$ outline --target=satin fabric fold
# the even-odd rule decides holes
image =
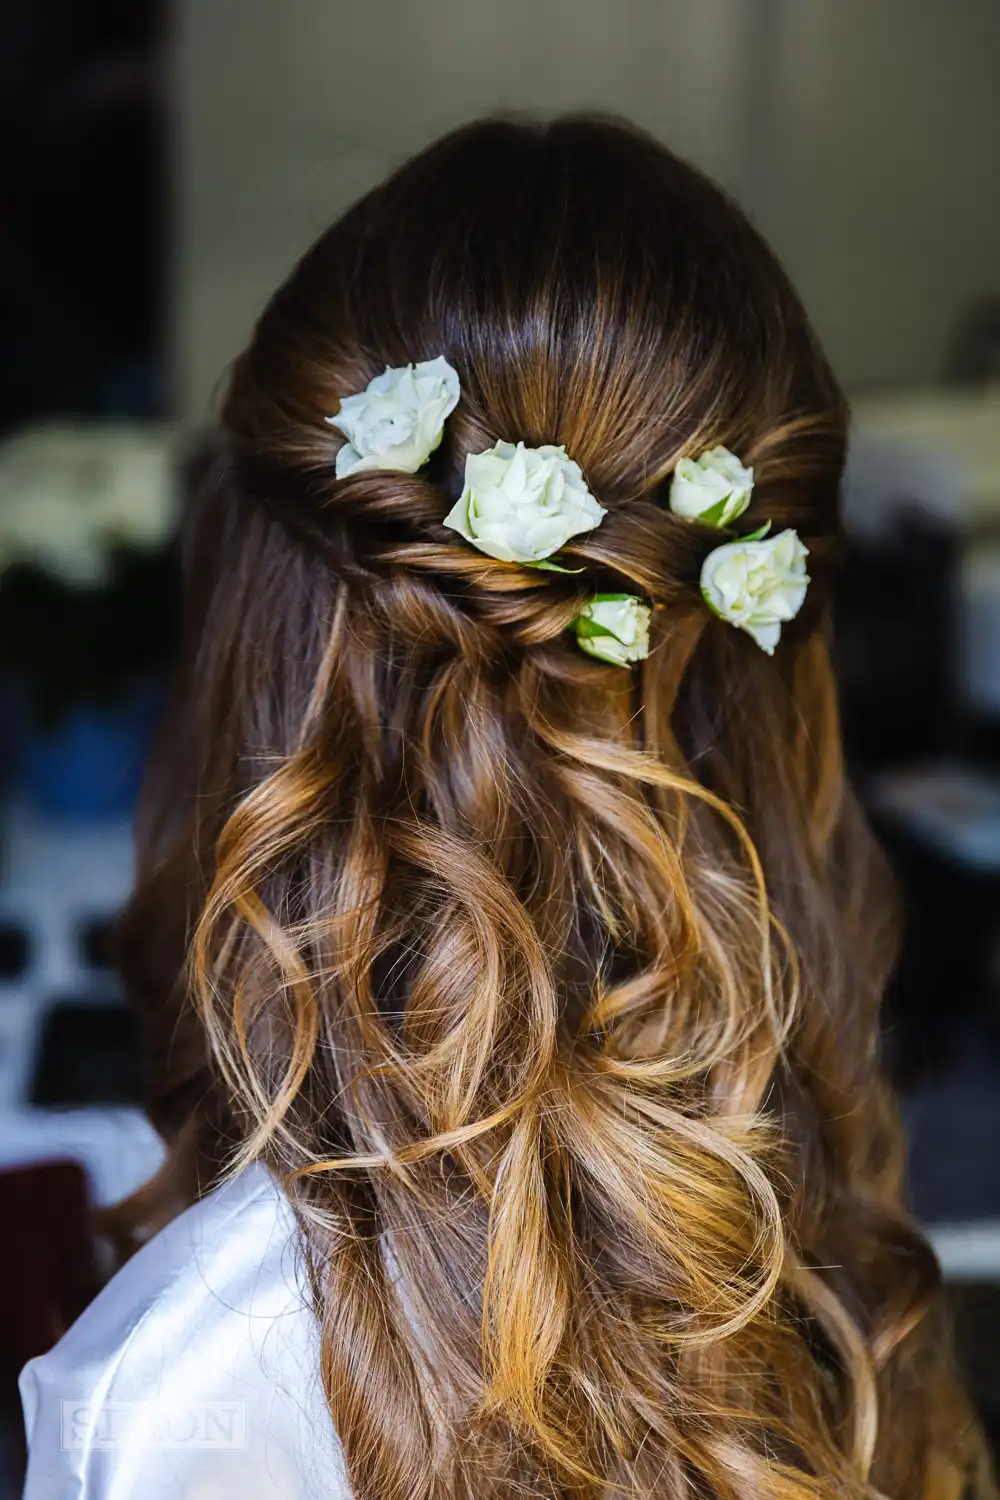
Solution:
[[[321,1386],[318,1331],[298,1254],[295,1223],[287,1203],[265,1169],[258,1164],[184,1213],[134,1255],[51,1351],[25,1365],[20,1384],[30,1449],[24,1500],[295,1500],[350,1500],[339,1449]]]

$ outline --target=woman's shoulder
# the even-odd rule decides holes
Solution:
[[[89,1500],[125,1500],[133,1495],[252,1500],[279,1495],[297,1500],[346,1494],[338,1451],[321,1384],[318,1333],[299,1257],[294,1218],[282,1192],[259,1164],[188,1209],[137,1252],[49,1353],[28,1363],[20,1378],[30,1452],[25,1500],[65,1500],[85,1493]]]

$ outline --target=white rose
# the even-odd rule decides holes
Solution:
[[[780,637],[781,624],[794,618],[802,606],[809,581],[804,565],[808,552],[793,529],[787,529],[773,537],[738,540],[718,547],[706,558],[701,571],[701,591],[706,602],[715,613],[749,634],[767,654],[772,655]]]
[[[180,487],[176,443],[167,429],[130,430],[123,427],[109,431],[107,445],[103,453],[103,472],[95,473],[93,484],[95,513],[109,538],[137,549],[156,549],[164,544],[172,532],[180,511]]]
[[[110,579],[110,553],[104,537],[91,525],[85,507],[72,498],[57,492],[50,494],[40,491],[25,499],[26,503],[5,515],[0,534],[0,569],[17,564],[33,567],[59,579],[70,587],[95,588],[105,585]]]
[[[623,666],[645,659],[649,653],[650,608],[634,596],[627,594],[601,594],[586,605],[574,623],[578,646],[585,652],[604,661]]]
[[[75,586],[102,586],[110,576],[113,551],[118,545],[151,550],[163,545],[171,532],[178,511],[175,441],[169,428],[110,424],[47,423],[18,432],[0,445],[0,569],[20,563],[40,568]]]
[[[433,360],[398,368],[387,367],[383,373],[372,380],[364,392],[344,398],[336,415],[324,419],[348,439],[336,455],[335,474],[341,478],[355,471],[378,469],[416,473],[442,441],[445,421],[460,400],[460,385],[457,373],[442,356]]]
[[[669,507],[677,515],[719,527],[728,526],[744,512],[749,504],[754,483],[754,470],[744,466],[732,452],[723,446],[717,446],[700,455],[698,459],[681,459],[676,466],[670,492]]]
[[[565,447],[546,445],[536,449],[501,441],[491,451],[467,456],[463,494],[443,522],[487,555],[503,561],[537,565],[561,548],[573,536],[596,528],[606,513],[588,489],[579,466],[566,456]]]

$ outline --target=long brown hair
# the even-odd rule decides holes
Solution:
[[[262,1158],[284,1186],[299,1217],[320,1321],[325,1387],[356,1500],[622,1496],[699,1500],[958,1497],[980,1451],[940,1341],[934,1259],[902,1207],[899,1133],[878,1071],[876,1014],[893,951],[892,904],[879,859],[845,784],[827,639],[846,405],[783,271],[742,214],[716,187],[652,141],[616,124],[570,118],[544,126],[489,121],[454,133],[408,163],[325,233],[270,302],[231,375],[223,411],[224,453],[197,503],[187,538],[188,645],[176,706],[148,785],[137,889],[122,930],[123,973],[148,1026],[152,1116],[173,1142],[171,1182],[181,1198],[203,1188],[220,1166]],[[758,476],[746,525],[795,526],[809,549],[810,592],[773,657],[708,611],[699,594],[700,565],[719,533],[671,515],[665,497],[676,460],[722,442]],[[460,490],[465,457],[502,439],[566,445],[609,515],[567,548],[564,574],[491,561],[441,525]],[[444,355],[460,374],[463,395],[438,451],[421,474],[333,474],[337,438],[323,419],[383,368]],[[632,672],[584,657],[566,631],[583,600],[602,587],[640,593],[654,608],[651,656]]]

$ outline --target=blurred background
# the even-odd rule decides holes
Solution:
[[[88,1204],[113,1202],[156,1168],[160,1147],[137,1107],[142,1083],[131,1026],[108,966],[107,929],[130,884],[130,825],[138,779],[175,639],[173,530],[221,375],[270,292],[321,227],[389,168],[443,130],[486,111],[594,108],[626,115],[708,170],[738,197],[784,259],[854,400],[855,427],[845,496],[850,542],[837,623],[844,711],[852,773],[902,881],[908,921],[903,961],[887,1003],[885,1045],[910,1129],[912,1198],[940,1253],[957,1314],[958,1348],[988,1423],[1000,1428],[1000,524],[1000,3],[990,0],[395,0],[367,6],[322,0],[4,0],[0,8],[0,921],[0,1210],[11,1225],[0,1247],[0,1484],[15,1494],[21,1453],[15,1375],[83,1306],[103,1274],[85,1227]]]

